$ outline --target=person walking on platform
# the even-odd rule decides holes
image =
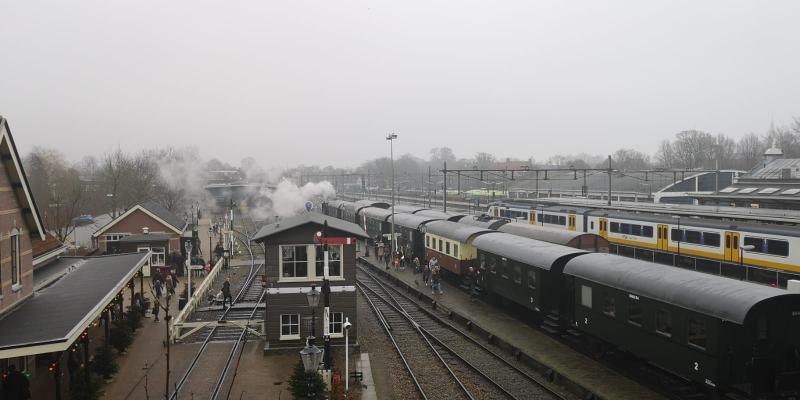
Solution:
[[[434,268],[432,272],[431,281],[432,294],[436,294],[437,291],[440,296],[444,293],[441,289],[440,270],[438,266],[434,267]]]
[[[172,295],[174,294],[174,284],[171,275],[167,275],[166,278],[166,288],[169,294]]]
[[[159,317],[160,307],[158,303],[159,302],[154,302],[153,308],[152,312],[154,316],[154,322],[159,322]]]
[[[230,282],[227,278],[223,284],[222,290],[223,298],[223,309],[225,309],[226,303],[231,305],[229,306],[233,305],[230,286]]]
[[[156,278],[153,286],[155,293],[156,297],[159,299],[162,297],[163,291],[162,283],[160,279]]]
[[[428,286],[429,280],[432,270],[432,265],[433,259],[431,259],[426,265],[424,270],[423,273],[423,281],[425,284],[425,286]]]
[[[476,289],[476,275],[475,270],[471,265],[468,269],[466,277],[468,281],[467,283],[469,295],[469,300],[472,302],[476,298],[474,297]]]
[[[421,272],[420,269],[421,266],[419,257],[415,256],[413,260],[414,270],[414,274],[417,274]]]

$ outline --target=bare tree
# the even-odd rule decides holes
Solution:
[[[670,140],[663,140],[660,144],[657,152],[655,156],[656,164],[663,168],[673,168],[677,162],[674,147]]]
[[[781,149],[785,157],[790,158],[800,157],[800,134],[793,132],[792,129],[779,127],[775,128],[771,128],[765,136],[764,140],[767,147],[771,147],[774,143]]]
[[[714,152],[714,148],[716,141],[713,135],[699,130],[690,130],[677,133],[673,148],[675,153],[675,157],[680,167],[691,169],[708,167],[709,161],[713,159]]]
[[[764,151],[764,145],[759,136],[754,133],[749,133],[740,139],[737,144],[737,150],[739,158],[739,168],[746,169],[753,168],[758,163],[762,156]]]
[[[626,170],[639,169],[646,169],[650,167],[650,163],[649,156],[641,152],[635,150],[622,148],[616,151],[612,156],[616,169]]]
[[[725,134],[718,134],[715,139],[715,144],[713,152],[713,160],[717,161],[718,165],[714,164],[720,168],[730,168],[734,166],[736,154],[736,142]]]
[[[40,147],[35,147],[24,159],[25,167],[30,178],[33,195],[44,212],[45,225],[59,241],[65,241],[74,229],[74,219],[82,213],[86,199],[85,192],[85,186],[77,169],[68,165],[63,154],[56,150]]]
[[[484,152],[478,152],[475,156],[471,163],[475,166],[480,169],[489,169],[493,168],[496,161],[495,157],[491,154]]]
[[[117,150],[104,155],[98,170],[98,177],[104,190],[105,194],[110,200],[112,218],[116,218],[120,194],[124,181],[129,170],[131,162],[128,156],[118,147]]]

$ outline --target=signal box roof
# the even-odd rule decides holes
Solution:
[[[277,234],[306,224],[312,223],[323,226],[326,220],[329,228],[337,230],[354,236],[360,238],[368,238],[366,232],[359,226],[353,223],[334,218],[315,212],[307,212],[295,216],[286,218],[274,223],[263,226],[252,238],[253,241],[265,241],[267,238]]]

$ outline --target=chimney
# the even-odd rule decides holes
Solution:
[[[149,234],[149,228],[145,226],[145,227],[142,228],[143,233],[145,234]]]
[[[764,165],[765,167],[773,161],[783,158],[783,152],[777,146],[777,140],[774,139],[773,142],[772,147],[766,150],[764,154]]]

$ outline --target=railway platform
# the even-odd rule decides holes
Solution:
[[[444,281],[442,287],[445,294],[438,296],[437,307],[457,314],[469,320],[476,326],[485,330],[536,361],[547,366],[560,375],[604,399],[635,399],[639,400],[654,399],[665,399],[665,397],[634,381],[612,370],[600,363],[574,350],[565,344],[499,310],[495,307],[479,300],[471,301],[468,294]],[[372,254],[368,257],[364,257],[362,252],[360,256],[423,295],[431,296],[430,288],[424,286],[421,274],[414,274],[412,269],[407,267],[405,271],[395,271],[392,267],[387,272],[383,267],[384,263],[377,260]]]

